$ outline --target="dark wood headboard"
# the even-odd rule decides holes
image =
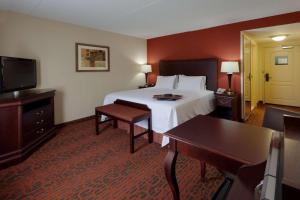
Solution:
[[[159,75],[166,76],[177,75],[181,74],[189,76],[206,76],[206,85],[208,90],[216,91],[218,86],[217,81],[218,81],[217,77],[217,73],[218,61],[216,58],[208,58],[210,59],[206,59],[184,60],[161,60],[159,63]]]

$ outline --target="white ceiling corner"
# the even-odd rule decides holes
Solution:
[[[92,28],[109,31],[142,38],[151,38],[165,35],[211,27],[236,22],[264,17],[291,12],[300,11],[300,0],[263,0],[265,1],[257,0],[183,0],[0,0],[0,10],[6,10],[23,13],[38,17],[70,23]]]

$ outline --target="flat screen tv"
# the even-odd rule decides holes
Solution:
[[[37,81],[36,76],[36,60],[30,59],[19,58],[0,56],[0,93],[4,93],[14,91],[18,91],[31,88],[35,88],[36,86]]]

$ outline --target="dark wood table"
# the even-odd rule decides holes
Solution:
[[[272,130],[266,128],[258,127],[228,120],[215,118],[208,116],[197,115],[198,116],[180,125],[164,134],[170,138],[169,149],[164,164],[166,177],[173,195],[173,199],[178,200],[180,199],[180,195],[175,173],[176,160],[179,153],[189,156],[212,165],[219,169],[232,174],[236,174],[238,170],[241,166],[249,166],[265,162],[269,152],[270,143],[272,138]]]

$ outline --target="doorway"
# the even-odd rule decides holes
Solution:
[[[242,58],[241,62],[242,66],[241,74],[242,96],[242,117],[245,121],[256,108],[259,103],[300,107],[300,23],[291,24],[243,31],[241,39],[242,49],[241,54]],[[272,36],[284,35],[285,40],[277,41],[273,41]]]

